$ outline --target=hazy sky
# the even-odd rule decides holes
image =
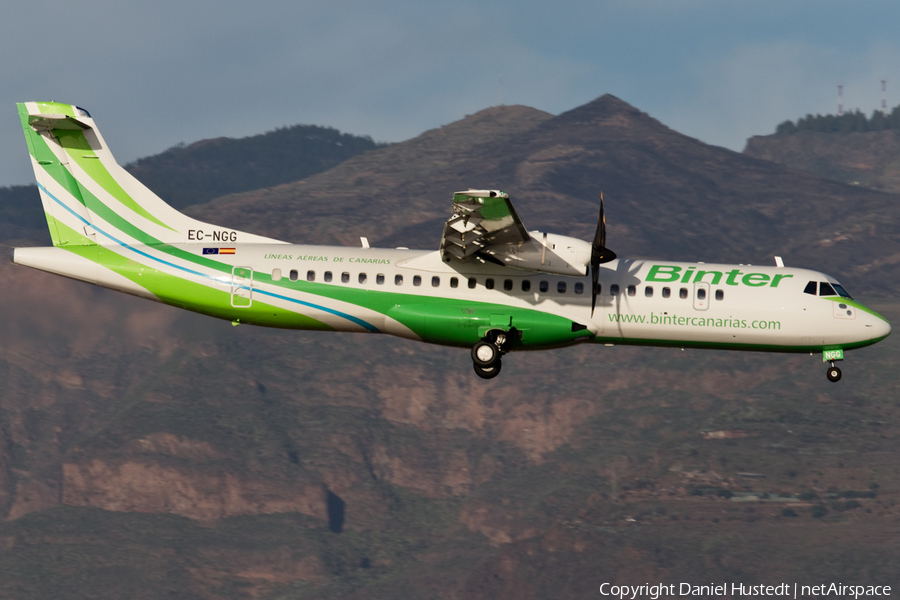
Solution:
[[[54,100],[75,103],[90,110],[121,164],[175,145],[215,136],[245,136],[296,123],[327,125],[382,141],[401,141],[501,102],[508,104],[523,104],[558,114],[610,92],[675,129],[709,143],[740,151],[750,135],[771,133],[778,122],[812,113],[836,112],[836,83],[845,84],[845,106],[870,112],[880,104],[880,79],[888,79],[888,106],[900,103],[900,1],[884,0],[854,2],[823,0],[600,0],[541,2],[493,0],[429,2],[420,0],[303,2],[174,1],[134,2],[115,0],[25,2],[12,0],[0,8],[0,185],[31,183],[32,175],[14,104],[21,100]]]

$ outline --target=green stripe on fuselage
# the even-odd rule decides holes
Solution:
[[[825,297],[823,299],[838,303],[843,303],[870,314],[886,322],[889,322],[885,318],[876,312],[856,301],[845,297]]]
[[[752,351],[790,353],[799,353],[818,352],[831,349],[841,349],[848,350],[860,348],[874,344],[886,338],[887,336],[854,342],[837,344],[803,345],[782,345],[768,344],[695,341],[664,339],[627,338],[598,336],[590,340],[594,343],[621,345],[686,348],[720,350]]]
[[[271,276],[260,272],[257,279],[294,290],[360,306],[385,315],[403,324],[426,342],[454,346],[472,346],[490,329],[508,330],[513,327],[522,332],[521,343],[515,342],[514,347],[536,349],[571,345],[592,337],[591,331],[584,329],[572,332],[572,319],[537,310],[493,303],[358,288],[336,284],[314,283],[302,281],[292,282],[271,282]]]
[[[245,308],[231,307],[231,293],[171,274],[122,256],[109,247],[94,245],[85,238],[83,244],[70,246],[65,249],[84,257],[124,277],[147,290],[164,303],[215,317],[249,324],[285,328],[332,331],[333,327],[305,315],[268,304],[254,298],[252,306]],[[75,237],[80,235],[58,221],[57,226],[69,236]]]

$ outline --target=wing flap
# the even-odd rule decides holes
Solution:
[[[587,271],[587,262],[590,256],[590,244],[581,240],[545,233],[541,239],[534,237],[525,229],[507,194],[493,190],[469,190],[454,194],[451,216],[445,221],[440,248],[442,259],[446,262],[456,261],[463,262],[477,261],[532,271],[574,276],[583,276]]]
[[[442,258],[446,261],[452,260],[469,261],[479,253],[489,248],[491,255],[506,254],[506,250],[531,240],[530,236],[515,211],[507,194],[493,190],[468,190],[454,194],[452,214],[445,224],[441,244]]]

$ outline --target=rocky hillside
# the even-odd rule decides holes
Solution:
[[[856,186],[861,186],[900,194],[900,130],[893,130],[847,133],[828,133],[805,131],[784,135],[755,136],[749,139],[743,154],[753,157],[778,163],[795,170],[806,172]]]
[[[381,336],[277,331],[222,322],[5,263],[0,266],[0,587],[0,598],[37,598],[596,599],[600,584],[800,581],[890,584],[900,561],[899,409],[895,400],[900,337],[848,354],[840,384],[827,383],[819,357],[620,347],[588,347],[509,355],[499,379],[476,379],[466,352]],[[512,192],[526,225],[591,237],[597,188],[607,191],[611,245],[618,252],[737,260],[779,252],[820,265],[825,261],[858,288],[888,290],[873,307],[897,322],[889,261],[855,271],[853,256],[890,241],[895,196],[843,185],[687,139],[616,98],[606,97],[557,117],[524,107],[497,107],[400,144],[367,153],[302,181],[194,207],[195,214],[295,240],[357,244],[359,234],[385,243],[435,247],[452,191],[470,186],[500,187]]]

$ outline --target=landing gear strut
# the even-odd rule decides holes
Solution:
[[[505,352],[505,347],[507,343],[507,332],[503,331],[490,331],[483,339],[476,343],[471,352],[474,370],[479,377],[486,379],[490,379],[496,377],[499,373],[502,367],[501,357]]]
[[[834,365],[834,361],[831,361],[831,365],[827,371],[827,376],[828,380],[832,382],[836,382],[841,379],[842,373],[840,369]]]

